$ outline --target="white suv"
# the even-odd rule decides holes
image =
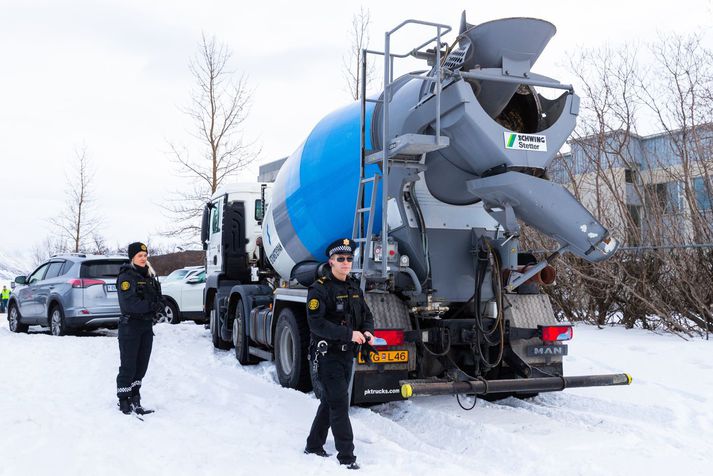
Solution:
[[[186,273],[177,273],[183,276],[177,279],[165,280],[161,283],[162,294],[165,299],[166,304],[165,313],[165,321],[173,324],[177,324],[183,320],[192,320],[203,323],[206,319],[203,310],[203,297],[206,279],[206,273],[204,268],[200,267],[188,267],[178,271],[188,270]]]

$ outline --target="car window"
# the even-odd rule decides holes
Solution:
[[[66,261],[60,273],[60,276],[66,275],[72,267],[74,263],[75,262],[70,261]]]
[[[206,280],[206,273],[205,271],[201,271],[201,272],[193,277],[200,279],[200,281],[198,282],[204,283]]]
[[[49,263],[45,263],[47,264],[44,264],[31,274],[27,281],[28,284],[32,284],[43,279],[48,267],[49,267]]]
[[[65,261],[59,261],[55,262],[51,262],[43,279],[49,279],[54,278],[60,275],[63,266]]]
[[[80,277],[85,278],[115,278],[119,275],[122,265],[127,264],[129,260],[94,260],[90,261],[86,261],[81,264]]]

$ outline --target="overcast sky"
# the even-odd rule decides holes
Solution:
[[[168,151],[168,142],[190,145],[191,123],[180,111],[188,104],[193,83],[187,67],[203,32],[214,36],[232,49],[234,70],[246,74],[253,93],[251,112],[244,131],[245,138],[260,143],[262,151],[255,165],[242,174],[241,180],[255,180],[258,164],[289,155],[302,142],[319,118],[350,101],[343,79],[343,59],[351,42],[347,32],[360,2],[321,1],[149,0],[86,0],[66,1],[0,0],[0,201],[2,220],[0,249],[7,254],[26,253],[53,231],[47,220],[62,210],[67,172],[77,150],[84,147],[96,172],[95,187],[96,211],[103,219],[102,233],[110,244],[142,240],[159,241],[158,234],[167,221],[159,205],[185,183],[177,179]],[[533,70],[572,83],[564,66],[568,50],[637,41],[655,41],[659,32],[703,32],[709,42],[713,17],[710,0],[665,2],[590,1],[405,1],[381,0],[361,2],[371,12],[371,48],[383,49],[383,32],[408,18],[447,23],[457,30],[461,11],[466,10],[470,24],[510,16],[533,16],[555,23],[558,31]],[[413,46],[422,32],[408,30],[401,39],[403,48]]]

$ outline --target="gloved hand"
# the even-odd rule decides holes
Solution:
[[[376,349],[368,343],[365,342],[359,346],[359,353],[364,361],[368,364],[372,364],[371,353],[377,353]]]

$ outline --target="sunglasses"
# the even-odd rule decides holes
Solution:
[[[342,256],[334,258],[336,261],[342,263],[346,261],[347,262],[353,262],[353,257],[351,256],[346,257]]]

